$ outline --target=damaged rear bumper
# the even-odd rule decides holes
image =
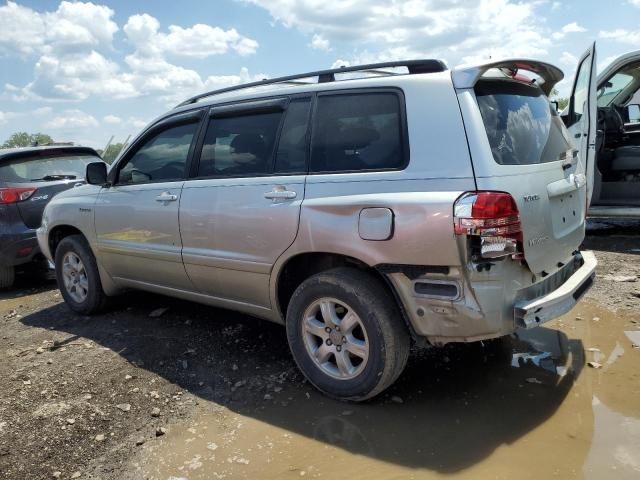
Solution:
[[[536,298],[518,301],[514,307],[514,317],[517,327],[532,328],[562,315],[572,309],[580,298],[592,286],[597,261],[593,252],[585,251],[580,254],[581,265],[577,265],[575,271],[559,286],[545,295]]]
[[[532,328],[568,312],[591,285],[597,262],[592,252],[574,252],[560,269],[533,284],[531,272],[516,261],[496,262],[491,269],[480,272],[455,266],[440,270],[424,267],[397,266],[393,269],[378,267],[391,284],[407,319],[416,338],[425,338],[432,344],[444,344],[452,342],[471,342],[499,337],[511,334],[518,328]],[[424,282],[434,291],[425,292],[420,288]]]

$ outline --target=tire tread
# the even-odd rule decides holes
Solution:
[[[84,236],[80,235],[71,235],[64,238],[58,246],[55,253],[56,261],[56,277],[58,282],[58,286],[66,302],[72,310],[78,313],[89,315],[98,313],[105,309],[108,303],[109,298],[105,293],[103,289],[96,260],[90,246]],[[85,305],[77,305],[68,295],[61,279],[58,266],[60,262],[62,255],[71,249],[80,256],[88,272],[92,276],[89,280],[93,285],[92,299]]]
[[[12,287],[14,283],[15,279],[15,268],[12,266],[4,267],[0,266],[0,289],[8,289]]]

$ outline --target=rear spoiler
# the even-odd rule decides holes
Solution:
[[[460,89],[473,88],[481,76],[491,69],[506,69],[515,73],[519,70],[524,70],[532,72],[540,76],[542,80],[536,83],[548,97],[553,90],[553,87],[564,78],[563,72],[558,68],[553,65],[539,61],[524,59],[506,59],[506,60],[477,64],[462,65],[454,68],[451,74],[455,88]]]
[[[16,160],[26,158],[41,158],[61,155],[87,155],[100,157],[98,153],[92,147],[74,146],[53,146],[55,147],[37,148],[31,148],[27,147],[14,149],[7,153],[3,153],[0,149],[0,163],[11,160]]]

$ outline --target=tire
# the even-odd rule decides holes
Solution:
[[[338,268],[314,275],[302,283],[295,291],[288,306],[286,320],[287,337],[292,354],[299,368],[312,385],[327,395],[340,400],[363,401],[378,395],[392,384],[402,372],[407,362],[410,345],[410,336],[392,296],[378,278],[369,273],[353,268]]]
[[[102,287],[96,260],[85,238],[80,235],[72,235],[62,239],[55,252],[55,269],[58,286],[63,297],[68,306],[75,312],[86,315],[97,313],[107,305],[107,297]]]
[[[15,269],[12,265],[7,267],[0,266],[0,289],[8,289],[12,287],[14,283],[15,277]]]

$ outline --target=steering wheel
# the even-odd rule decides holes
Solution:
[[[167,163],[165,166],[165,168],[172,168],[174,167],[178,169],[184,169],[185,166],[183,162],[179,161],[174,161]]]
[[[164,178],[167,178],[167,175],[172,176],[174,175],[174,172],[179,176],[183,174],[185,169],[185,164],[180,161],[171,161],[155,171],[156,175],[159,175]]]
[[[624,134],[624,121],[618,109],[614,106],[599,108],[598,123],[598,128],[602,128],[606,135],[615,137],[611,139],[614,141],[620,140]]]
[[[596,141],[597,143],[596,148],[596,152],[599,154],[603,150],[606,143],[606,136],[607,124],[605,112],[605,108],[597,108],[597,128]],[[597,134],[600,133],[600,135]]]

